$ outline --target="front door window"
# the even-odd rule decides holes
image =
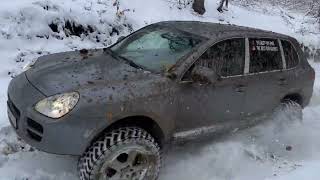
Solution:
[[[240,75],[244,74],[245,55],[245,43],[244,39],[231,39],[218,43],[206,51],[195,64],[197,66],[204,66],[210,68],[212,68],[219,76],[224,77]]]

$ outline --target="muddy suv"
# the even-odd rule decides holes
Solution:
[[[201,22],[160,22],[141,29],[122,39],[110,48],[59,53],[41,57],[34,63],[32,67],[12,80],[8,89],[8,115],[11,123],[19,136],[31,145],[46,152],[81,156],[78,165],[79,175],[82,180],[142,179],[153,180],[157,178],[161,164],[160,149],[167,143],[176,140],[190,139],[219,132],[225,132],[249,126],[269,115],[278,107],[284,104],[288,107],[294,107],[295,112],[302,114],[301,109],[308,104],[312,93],[315,74],[304,56],[296,40],[288,36],[250,28]]]

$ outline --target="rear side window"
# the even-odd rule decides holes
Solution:
[[[283,47],[284,54],[286,62],[287,69],[293,68],[294,67],[298,65],[299,61],[298,55],[291,43],[287,41],[282,40],[281,42]]]
[[[260,38],[256,38],[252,39],[249,39],[250,57],[250,73],[266,72],[268,71],[279,70],[283,68],[283,65],[278,40],[274,39]]]
[[[207,50],[199,59],[196,63],[195,66],[199,65],[211,68],[219,75],[223,77],[239,75],[241,75],[244,73],[245,55],[245,40],[241,38],[237,39],[232,39],[223,41],[216,44]]]

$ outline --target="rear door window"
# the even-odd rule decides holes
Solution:
[[[283,48],[284,54],[286,62],[286,65],[287,69],[293,68],[294,67],[298,65],[299,61],[298,55],[295,49],[290,42],[283,40],[281,41]]]
[[[241,75],[244,73],[245,55],[245,40],[242,38],[238,38],[236,39],[232,39],[223,41],[218,43],[214,45],[205,52],[199,59],[196,63],[195,65],[199,65],[211,68],[219,75],[223,77]]]
[[[280,50],[278,40],[274,39],[264,38],[250,38],[249,40],[250,62],[250,67],[249,72],[252,73],[266,72],[270,71],[279,70],[283,68],[283,64]]]

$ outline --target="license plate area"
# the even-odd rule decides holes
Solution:
[[[8,116],[9,120],[14,128],[17,129],[17,119],[16,118],[11,111],[9,107],[8,108],[7,112],[8,110]]]

